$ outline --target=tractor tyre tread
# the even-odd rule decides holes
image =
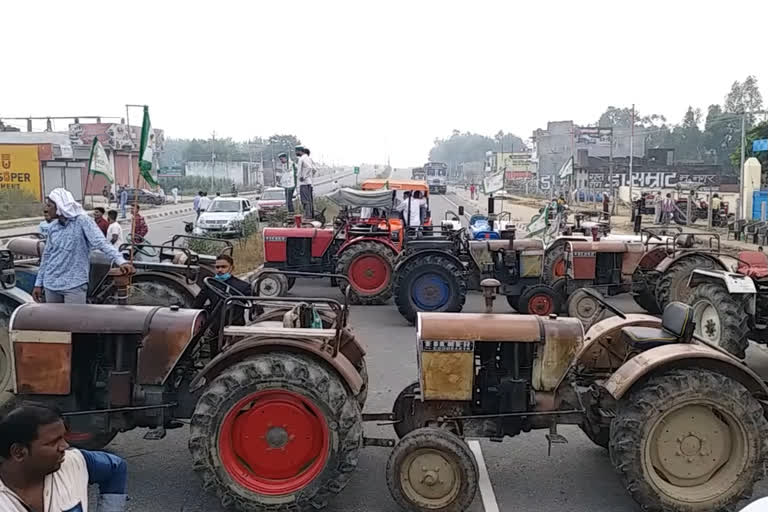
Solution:
[[[561,278],[565,276],[556,276],[554,269],[555,265],[559,259],[565,259],[565,243],[561,242],[557,242],[545,251],[542,273],[543,282],[549,284],[553,283],[559,278]]]
[[[439,312],[461,312],[466,301],[467,284],[463,268],[456,263],[451,256],[432,253],[428,253],[422,256],[417,256],[404,264],[398,271],[393,279],[394,299],[399,312],[409,323],[415,324],[418,311],[411,300],[410,286],[419,274],[413,276],[414,272],[432,267],[439,267],[446,270],[449,275],[455,278],[455,287],[459,293],[452,294],[447,304]]]
[[[203,489],[218,496],[223,507],[243,512],[255,510],[274,512],[306,512],[324,509],[332,496],[338,494],[348,483],[358,464],[358,454],[362,446],[363,432],[362,416],[358,402],[334,371],[321,362],[309,356],[284,352],[273,352],[252,357],[227,368],[210,383],[199,398],[190,423],[190,435],[188,445],[193,461],[193,469],[202,479]],[[331,453],[324,469],[306,486],[276,501],[275,496],[265,496],[240,486],[223,467],[218,451],[219,429],[231,407],[244,397],[255,392],[270,389],[288,389],[311,399],[325,415],[331,437]]]
[[[711,283],[704,283],[695,287],[690,301],[691,305],[695,304],[699,299],[703,299],[716,306],[719,314],[721,336],[718,344],[722,348],[741,360],[746,356],[745,352],[749,345],[748,336],[750,332],[749,316],[746,310],[746,298],[740,300],[732,295],[722,285]]]
[[[616,416],[611,423],[609,450],[611,462],[621,476],[624,486],[644,512],[663,512],[671,510],[678,512],[694,512],[706,510],[733,511],[739,501],[751,495],[753,486],[764,474],[763,462],[768,454],[768,424],[761,403],[738,381],[717,372],[695,368],[672,369],[651,377],[633,389],[619,402]],[[704,503],[700,502],[693,503],[675,500],[659,490],[649,480],[645,472],[645,459],[647,455],[643,448],[659,415],[678,404],[688,402],[696,398],[722,404],[742,426],[746,432],[749,457],[750,461],[747,468],[741,473],[727,492]]]
[[[690,289],[687,295],[680,296],[674,290],[679,284],[681,280],[687,280],[694,269],[711,269],[715,268],[715,264],[711,259],[698,255],[686,256],[675,262],[660,276],[657,282],[655,295],[657,304],[662,312],[669,302],[676,301],[687,303],[687,299],[690,294]]]
[[[336,266],[336,273],[347,276],[350,287],[349,299],[351,304],[358,305],[379,305],[384,304],[392,297],[393,291],[392,281],[395,267],[394,263],[396,256],[395,251],[388,246],[382,243],[370,241],[361,241],[350,246],[341,253]],[[377,293],[370,295],[362,295],[357,292],[349,275],[349,268],[355,258],[366,253],[373,253],[383,258],[389,263],[390,269],[390,277],[389,281],[385,287]],[[342,293],[347,286],[347,282],[342,280],[338,285]]]

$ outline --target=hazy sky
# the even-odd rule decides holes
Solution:
[[[721,103],[732,82],[756,74],[764,96],[768,96],[767,44],[758,27],[746,32],[737,22],[768,19],[766,0],[717,2],[677,0],[633,2],[621,1],[376,1],[186,1],[76,2],[4,0],[1,11],[0,115],[124,115],[124,103],[148,103],[154,125],[171,137],[231,136],[239,139],[285,132],[297,134],[317,155],[336,162],[384,161],[389,154],[395,166],[423,164],[435,137],[449,135],[453,128],[491,134],[503,129],[527,138],[550,119],[594,122],[607,105],[629,106],[633,101],[642,113],[656,112],[678,122],[689,104],[705,109],[709,103]]]

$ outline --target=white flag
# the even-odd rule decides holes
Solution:
[[[88,169],[89,173],[99,174],[105,177],[110,183],[114,183],[114,170],[103,146],[95,136],[94,138],[90,156]]]

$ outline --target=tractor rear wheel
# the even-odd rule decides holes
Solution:
[[[262,510],[293,512],[315,511],[326,507],[329,499],[345,487],[358,464],[358,453],[362,445],[362,418],[358,402],[335,373],[321,363],[307,356],[290,353],[268,353],[235,364],[217,376],[200,397],[191,421],[189,446],[195,471],[201,476],[206,490],[216,494],[224,507],[241,511]]]
[[[565,277],[565,243],[560,242],[547,249],[545,253],[542,274],[544,282],[550,284],[561,278]]]
[[[474,457],[466,442],[454,434],[444,429],[426,427],[417,429],[409,433],[398,442],[389,457],[386,470],[388,488],[395,502],[404,510],[430,510],[438,512],[462,512],[470,508],[478,489],[479,471]]]
[[[633,498],[645,511],[654,512],[673,510],[680,512],[725,511],[734,510],[736,503],[751,494],[754,482],[763,477],[763,462],[768,454],[768,426],[761,403],[739,381],[709,370],[691,368],[671,370],[657,375],[637,385],[620,402],[610,430],[610,459]]]
[[[695,334],[705,340],[722,348],[738,358],[744,359],[746,350],[749,344],[748,337],[750,330],[749,316],[746,309],[750,294],[731,295],[723,285],[712,283],[704,283],[695,287],[689,301],[693,309],[693,319],[695,326]]]
[[[694,269],[702,269],[707,270],[715,268],[715,263],[709,258],[698,255],[686,256],[674,263],[660,276],[656,288],[656,300],[661,311],[671,302],[676,301],[687,303],[693,290],[687,285],[691,274]]]
[[[551,314],[557,314],[561,309],[561,297],[550,285],[540,284],[527,287],[523,290],[517,311],[523,314],[529,314],[541,316],[547,316]]]
[[[369,241],[362,241],[345,248],[339,258],[336,268],[336,273],[344,275],[349,279],[350,291],[350,302],[354,304],[367,305],[384,304],[392,295],[392,277],[396,252],[382,243]],[[340,286],[342,293],[347,285],[347,281],[341,281]]]
[[[582,322],[585,331],[605,316],[605,308],[594,296],[589,294],[583,288],[574,291],[567,300],[566,305],[568,316],[576,318]],[[598,291],[590,288],[591,293],[601,297],[603,296]]]
[[[394,280],[394,294],[395,302],[401,315],[410,323],[414,325],[418,311],[429,312],[460,312],[465,304],[467,287],[463,269],[452,257],[432,253],[418,254],[399,268]]]
[[[661,312],[655,296],[659,274],[654,271],[644,271],[639,268],[633,273],[633,282],[637,283],[641,281],[645,282],[645,289],[638,293],[634,293],[633,297],[636,303],[650,314],[660,314]]]

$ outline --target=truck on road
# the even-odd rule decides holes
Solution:
[[[430,192],[446,194],[447,189],[447,182],[448,168],[447,164],[438,162],[429,162],[425,164],[423,168],[429,188]]]

